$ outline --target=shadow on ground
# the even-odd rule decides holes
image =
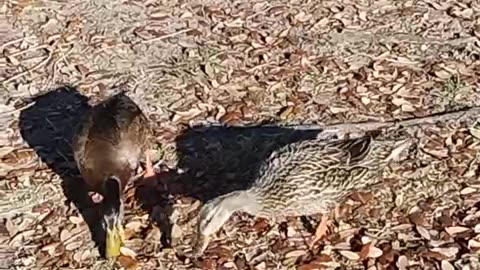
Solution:
[[[100,218],[100,212],[88,195],[88,188],[82,180],[74,160],[71,145],[76,125],[87,111],[90,107],[88,103],[88,98],[82,95],[74,88],[67,86],[56,89],[38,97],[34,98],[35,104],[31,107],[23,111],[20,116],[20,126],[22,137],[36,152],[43,162],[44,162],[56,173],[63,179],[62,187],[67,200],[66,204],[69,205],[71,201],[80,212],[92,233],[92,238],[100,250],[100,254],[104,254],[104,246],[105,232],[98,221]]]

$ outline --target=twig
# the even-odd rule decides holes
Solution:
[[[2,48],[18,43],[24,40],[23,36],[22,38],[15,39],[7,42],[1,45]]]
[[[17,79],[31,73],[32,72],[38,69],[46,64],[52,59],[53,54],[54,53],[50,52],[46,59],[40,62],[31,68],[23,72],[17,74],[5,80],[1,81],[0,80],[0,84],[5,84],[9,82]]]
[[[28,108],[29,108],[35,104],[33,101],[32,103],[30,103],[17,109],[12,110],[3,112],[0,112],[0,116],[15,114],[16,113],[24,110]]]
[[[185,33],[191,30],[192,29],[185,29],[172,33],[168,34],[158,37],[147,40],[142,41],[141,43],[146,44],[144,43],[149,43],[153,42],[158,41],[172,37]]]

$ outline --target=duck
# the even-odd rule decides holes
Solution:
[[[379,182],[384,169],[392,161],[400,161],[411,154],[416,141],[412,137],[391,139],[376,139],[374,133],[355,138],[349,138],[333,140],[315,139],[305,140],[289,144],[275,151],[265,160],[261,164],[250,187],[244,190],[238,190],[217,197],[206,202],[200,209],[193,242],[193,256],[198,257],[202,256],[214,234],[218,232],[228,219],[237,211],[246,213],[256,218],[261,218],[274,222],[279,219],[290,217],[307,216],[318,214],[322,214],[322,218],[316,230],[325,230],[329,222],[327,214],[334,208],[352,191],[368,187]]]
[[[124,204],[122,196],[127,185],[131,185],[134,180],[139,178],[138,171],[141,161],[145,161],[145,169],[140,176],[149,177],[155,175],[150,155],[152,136],[152,128],[148,119],[136,103],[123,91],[109,97],[92,107],[85,115],[76,128],[72,144],[75,162],[83,179],[91,189],[91,198],[96,203],[101,203],[102,225],[106,232],[106,256],[110,258],[119,256],[121,247],[124,241],[123,229],[122,225],[124,216]]]

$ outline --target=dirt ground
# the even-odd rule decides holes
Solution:
[[[475,106],[480,100],[480,5],[475,1],[365,1],[337,0],[333,1],[233,0],[228,1],[150,0],[0,0],[0,187],[0,269],[103,269],[112,265],[101,257],[101,235],[95,231],[99,218],[95,207],[85,198],[86,188],[80,179],[70,149],[73,129],[84,112],[93,104],[120,89],[125,89],[154,123],[159,152],[164,163],[156,181],[126,191],[126,245],[134,254],[121,256],[115,266],[130,269],[341,269],[480,269],[480,189],[478,158],[480,132],[475,128],[473,119],[420,126],[412,129],[421,142],[417,157],[392,166],[379,187],[356,192],[340,204],[342,210],[329,234],[313,247],[307,246],[321,217],[295,218],[273,225],[240,213],[234,215],[210,245],[202,259],[189,257],[199,207],[207,200],[251,183],[253,168],[279,146],[302,139],[315,137],[319,131],[301,131],[284,128],[240,128],[245,125],[264,123],[291,124],[328,124],[395,120],[418,117]],[[208,123],[222,123],[220,127],[209,127]]]

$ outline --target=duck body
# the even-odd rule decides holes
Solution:
[[[149,121],[137,105],[127,96],[123,93],[115,95],[93,107],[91,111],[86,115],[85,119],[78,129],[77,135],[74,140],[74,156],[80,171],[86,182],[96,191],[102,194],[105,192],[103,184],[106,178],[112,176],[117,176],[121,181],[121,188],[123,189],[134,174],[139,165],[144,153],[148,150],[149,146],[151,131],[149,125]]]
[[[90,187],[94,191],[102,195],[102,207],[104,216],[103,224],[107,232],[107,257],[119,255],[121,232],[121,222],[123,218],[123,203],[122,198],[123,190],[135,175],[141,159],[149,148],[151,132],[149,121],[137,105],[126,95],[122,92],[113,96],[94,106],[87,114],[78,127],[73,142],[74,157],[83,179]]]
[[[272,153],[270,157],[262,163],[252,186],[246,190],[237,191],[212,199],[202,207],[199,219],[197,241],[194,251],[198,257],[202,253],[208,243],[208,237],[218,231],[234,212],[242,211],[254,216],[274,220],[278,218],[296,216],[304,216],[328,212],[353,190],[365,188],[380,181],[383,170],[391,160],[395,160],[406,153],[407,149],[413,144],[411,139],[397,141],[389,140],[378,141],[369,136],[346,140],[328,141],[316,139],[297,142],[286,146]]]

